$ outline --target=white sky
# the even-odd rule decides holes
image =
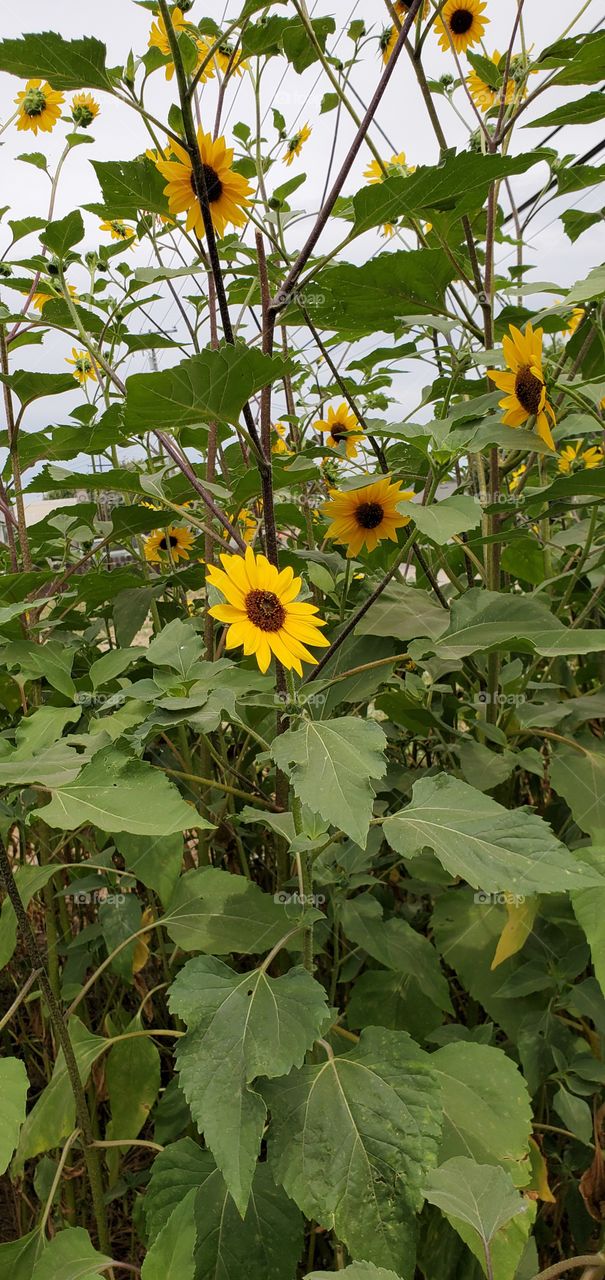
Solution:
[[[290,170],[279,160],[268,177],[269,191],[302,170],[310,179],[291,201],[312,214],[321,199],[336,113],[319,116],[321,97],[332,88],[316,63],[300,77],[290,67],[281,85],[285,62],[274,60],[263,82],[266,138],[274,142],[270,106],[277,106],[285,116],[291,133],[307,121],[314,127],[312,137]],[[104,0],[101,4],[72,0],[27,0],[27,5],[2,5],[0,36],[7,37],[54,28],[68,38],[85,34],[99,37],[107,42],[109,66],[124,62],[130,48],[144,53],[152,15],[129,0]],[[128,159],[144,150],[148,138],[138,116],[105,95],[99,95],[102,111],[94,130],[95,146],[75,148],[66,164],[60,187],[55,216],[60,217],[77,205],[101,199],[91,159]],[[48,183],[43,173],[14,159],[22,151],[45,150],[51,171],[62,149],[63,126],[57,126],[52,135],[20,133],[12,126],[2,135],[0,205],[11,203],[13,217],[46,214]],[[528,257],[536,263],[534,278],[572,284],[603,258],[602,223],[572,246],[554,219],[561,202],[555,201],[532,222]],[[426,113],[403,55],[380,110],[379,121],[396,151],[404,151],[409,164],[436,163],[437,150]],[[386,9],[380,0],[308,0],[312,16],[333,14],[338,31],[329,43],[329,51],[344,59],[352,47],[345,33],[352,18],[361,18],[378,33],[386,23]],[[581,6],[581,0],[525,0],[525,39],[538,51],[559,37]],[[517,0],[488,0],[489,27],[485,37],[488,51],[506,48]],[[228,138],[236,121],[252,121],[252,97],[246,77],[231,86],[222,123]],[[566,129],[554,142],[561,154],[582,154],[603,137],[604,121],[593,125]],[[55,339],[44,348],[24,348],[19,355],[29,367],[65,368],[61,361],[70,354],[68,340]],[[378,80],[381,64],[372,43],[354,77],[354,85],[366,104]],[[64,421],[72,399],[56,398],[30,410],[29,427],[41,426],[50,410],[54,421]],[[467,134],[445,99],[436,102],[450,145],[463,148]],[[427,41],[427,70],[434,77],[455,69],[451,55],[442,53],[433,34]],[[242,4],[197,1],[190,15],[196,22],[211,10],[216,20],[235,18]],[[152,77],[154,113],[162,117],[175,97],[161,69]],[[17,78],[0,73],[0,122],[12,113],[14,96],[22,86]],[[513,183],[518,201],[536,192],[547,170],[541,165]],[[590,0],[575,30],[585,31],[605,22],[605,0]],[[369,233],[348,254],[359,262],[385,246],[376,233]],[[203,89],[202,117],[211,129],[216,107],[216,81]],[[563,102],[570,92],[554,90],[537,102],[535,118]],[[572,200],[574,207],[594,210],[604,203],[598,191],[576,193]],[[338,165],[353,134],[353,124],[344,114],[336,152]],[[364,149],[345,190],[353,191],[361,187],[369,153]],[[541,143],[542,130],[518,130],[514,150]],[[167,326],[177,323],[177,313],[167,294],[166,305],[158,304],[158,318]],[[87,216],[86,249],[96,248],[99,238],[97,219]],[[150,260],[148,250],[142,247],[128,261],[145,266]],[[384,158],[390,158],[389,146],[374,129],[373,137]],[[471,119],[465,95],[459,90],[455,101],[466,118]],[[36,236],[18,246],[24,257],[37,249]],[[293,250],[310,223],[304,222],[288,243]],[[158,352],[160,365],[174,362],[173,352]],[[147,366],[136,356],[126,373]],[[0,296],[14,305],[14,292],[0,289]],[[502,259],[511,258],[514,251],[505,248]],[[0,246],[6,243],[0,227]]]

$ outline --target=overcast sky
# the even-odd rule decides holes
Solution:
[[[26,5],[2,5],[0,36],[7,37],[54,28],[67,37],[94,35],[107,42],[109,65],[123,64],[131,47],[141,54],[145,50],[152,15],[131,0],[107,0],[95,5],[73,0],[28,0]],[[274,60],[264,82],[265,136],[274,142],[270,107],[278,107],[292,132],[308,121],[313,127],[313,135],[291,170],[279,161],[268,176],[269,190],[300,170],[310,175],[298,205],[311,213],[321,200],[335,115],[318,116],[322,97],[331,87],[316,63],[299,77],[290,68],[282,85],[285,62]],[[99,95],[102,112],[94,128],[95,146],[76,148],[65,165],[55,216],[60,217],[76,205],[101,199],[90,159],[130,159],[145,148],[148,139],[139,117],[106,95]],[[21,133],[12,126],[2,135],[0,204],[11,203],[12,216],[45,215],[49,184],[40,171],[15,159],[22,151],[45,150],[51,170],[62,149],[63,125],[50,135]],[[585,234],[573,247],[555,221],[560,202],[553,202],[535,219],[530,229],[531,258],[536,262],[535,279],[572,283],[603,257],[602,225]],[[379,123],[396,151],[404,151],[409,164],[434,163],[437,159],[436,145],[421,101],[403,56],[381,107]],[[352,47],[346,33],[352,18],[362,18],[378,34],[386,22],[386,9],[380,0],[308,0],[313,16],[333,14],[338,31],[329,44],[330,51],[344,58]],[[537,52],[564,32],[581,3],[563,0],[525,0],[526,40]],[[489,27],[485,37],[488,51],[506,48],[517,0],[488,0]],[[246,76],[231,86],[223,122],[228,138],[236,121],[252,119],[252,98]],[[603,138],[602,123],[565,130],[554,142],[561,154],[581,154]],[[370,44],[352,82],[364,102],[368,101],[382,69],[375,42]],[[39,347],[23,351],[23,362],[33,366],[58,368],[69,351],[59,338],[44,353]],[[464,147],[468,133],[444,99],[436,99],[450,145]],[[426,45],[428,72],[436,77],[455,69],[451,55],[441,52],[432,34]],[[235,18],[242,4],[196,1],[190,16],[198,22],[210,9],[216,19]],[[174,99],[174,82],[168,86],[160,69],[152,79],[154,112],[161,117]],[[22,86],[17,78],[0,73],[0,122],[12,113],[14,96]],[[590,0],[575,30],[585,31],[605,22],[605,0]],[[547,170],[541,165],[514,182],[518,201],[537,190]],[[375,232],[367,235],[349,255],[361,261],[384,246]],[[216,81],[203,90],[202,114],[211,129],[216,105]],[[518,130],[514,150],[539,145],[544,133],[540,130]],[[602,192],[578,192],[573,206],[587,209],[602,206]],[[554,91],[536,104],[535,117],[558,105],[570,92]],[[364,149],[346,189],[353,191],[361,186],[369,155]],[[354,127],[344,117],[338,142],[337,160],[343,156]],[[98,220],[88,216],[86,248],[95,248],[99,241]],[[157,317],[169,326],[176,322],[176,311],[169,298]],[[384,158],[390,158],[389,145],[375,129],[373,137]],[[40,425],[49,406],[31,413],[29,426]],[[150,262],[149,251],[144,246],[135,251],[138,264]],[[463,92],[455,100],[464,115],[471,118]],[[23,252],[34,252],[37,246],[35,236],[23,243]],[[513,260],[514,250],[502,250],[503,263]],[[172,362],[171,353],[160,353],[160,363]]]

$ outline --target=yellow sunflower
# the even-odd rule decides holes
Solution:
[[[527,470],[527,464],[523,464],[512,471],[509,482],[509,490],[514,493],[519,486],[521,481]]]
[[[66,363],[74,366],[73,376],[81,385],[85,384],[87,380],[96,381],[97,379],[93,363],[89,354],[85,351],[72,348],[72,359],[67,358]]]
[[[358,421],[345,402],[342,402],[336,410],[329,408],[326,420],[317,420],[314,424],[315,430],[327,435],[327,444],[334,448],[344,445],[346,456],[350,459],[356,458],[358,453],[357,444],[365,438],[360,430]]]
[[[603,451],[600,447],[592,446],[582,451],[582,441],[576,441],[576,443],[567,445],[561,452],[558,461],[558,470],[564,474],[569,474],[582,469],[594,469],[602,465],[605,456]]]
[[[213,58],[209,56],[211,46],[203,37],[196,40],[198,52],[198,58],[196,66],[194,69],[194,75],[198,72],[202,63],[206,64],[203,71],[199,77],[200,83],[204,84],[209,80],[214,78],[216,73],[216,67]]]
[[[162,55],[168,57],[171,53],[170,43],[163,17],[159,15],[157,20],[153,22],[150,33],[148,43],[148,48],[157,48]],[[175,31],[178,35],[187,28],[188,24],[180,8],[176,7],[171,14],[171,21]],[[174,65],[172,61],[167,64],[165,69],[166,79],[171,80],[174,74]]]
[[[491,83],[483,79],[476,70],[472,70],[466,80],[467,85],[475,105],[485,113],[497,104],[501,104],[504,91],[504,84],[499,84],[497,74]],[[514,79],[508,78],[505,93],[505,104],[510,105],[514,98],[516,88]],[[502,55],[496,50],[491,57],[494,68],[498,70]]]
[[[223,137],[213,140],[210,133],[205,134],[200,127],[196,136],[203,165],[213,225],[218,235],[223,236],[228,223],[238,226],[244,225],[246,218],[245,210],[249,207],[252,189],[246,179],[232,169],[233,149],[227,148]],[[174,141],[171,148],[175,159],[156,161],[156,167],[167,181],[164,191],[168,198],[170,211],[174,216],[187,211],[186,230],[193,231],[201,238],[205,234],[201,207],[194,190],[192,163],[187,151]]]
[[[72,98],[71,109],[71,117],[74,124],[82,128],[87,128],[92,124],[99,113],[100,107],[94,98],[88,93],[79,93]]]
[[[145,559],[151,563],[161,563],[164,556],[176,563],[181,559],[188,560],[190,552],[194,544],[194,535],[188,528],[172,525],[164,529],[156,530],[145,539],[144,546]]]
[[[481,42],[488,19],[482,16],[486,8],[485,0],[448,0],[435,23],[435,28],[439,35],[439,44],[443,50],[448,51],[452,44],[457,53],[463,53],[471,46]]]
[[[401,21],[406,18],[411,6],[412,0],[394,0],[394,7]],[[430,9],[430,0],[426,0],[424,7],[424,16],[426,16]],[[417,16],[419,16],[422,11],[422,5],[418,12]]]
[[[584,318],[586,313],[584,308],[574,308],[568,322],[567,328],[564,331],[563,336],[573,336],[577,329],[578,329]]]
[[[110,233],[112,239],[118,241],[127,242],[133,240],[135,233],[134,229],[128,226],[123,221],[116,219],[105,221],[100,224],[100,230],[106,232]]]
[[[401,481],[392,483],[388,475],[369,485],[355,490],[346,491],[330,490],[330,499],[322,504],[321,508],[325,516],[331,520],[326,536],[347,546],[347,558],[357,556],[365,544],[368,551],[373,551],[380,542],[386,539],[397,542],[397,530],[407,525],[411,517],[400,515],[399,504],[414,497],[412,491],[401,493]]]
[[[60,118],[64,97],[62,93],[53,90],[49,84],[39,79],[32,79],[27,82],[24,90],[19,93],[14,101],[18,108],[17,130],[31,130],[37,135],[38,131],[50,132]]]
[[[290,166],[296,156],[300,154],[304,144],[311,135],[312,131],[308,124],[305,124],[302,129],[292,136],[287,143],[284,158],[286,165]]]
[[[30,301],[31,305],[36,309],[42,312],[45,305],[51,300],[61,299],[62,295],[60,291],[54,291],[52,284],[45,284],[32,295]],[[68,285],[68,291],[71,297],[75,301],[79,300],[74,286]],[[29,294],[24,295],[29,297]]]
[[[385,180],[385,178],[396,174],[407,175],[415,171],[415,167],[407,167],[405,153],[402,152],[397,155],[393,155],[388,163],[386,163],[383,169],[377,159],[373,159],[369,164],[363,175],[367,182],[371,185],[379,184]]]
[[[519,427],[535,416],[537,432],[552,451],[556,451],[548,419],[555,425],[556,419],[554,411],[548,400],[542,367],[542,352],[543,328],[535,330],[529,321],[523,334],[515,325],[510,325],[510,336],[503,337],[503,351],[509,372],[498,370],[489,370],[488,375],[498,388],[506,393],[505,397],[500,403],[500,407],[506,411],[502,422],[512,427]]]
[[[317,666],[317,660],[306,647],[328,647],[329,643],[319,629],[326,623],[317,616],[318,611],[312,604],[298,600],[302,584],[290,566],[280,571],[262,555],[257,555],[248,547],[244,556],[221,554],[222,570],[213,565],[208,569],[206,581],[221,592],[228,603],[211,607],[209,612],[212,617],[229,626],[226,639],[226,649],[243,646],[246,657],[254,653],[260,670],[266,673],[273,655],[285,667],[302,675],[301,660]]]
[[[292,450],[288,447],[287,438],[287,428],[280,422],[276,422],[273,428],[277,436],[277,438],[272,447],[272,453],[278,455],[292,455]]]
[[[388,64],[396,44],[399,34],[395,26],[385,28],[382,33],[379,40],[379,47],[384,65]]]
[[[219,46],[214,55],[217,66],[220,72],[224,74],[229,70],[230,75],[234,75],[241,76],[243,72],[249,68],[249,64],[242,56],[241,51],[235,52],[234,46],[226,41]]]

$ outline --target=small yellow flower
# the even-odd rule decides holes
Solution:
[[[358,421],[344,401],[337,409],[329,408],[326,420],[317,420],[314,424],[315,430],[327,435],[327,444],[333,448],[339,448],[343,444],[347,458],[352,459],[356,458],[358,453],[357,444],[365,438],[360,430]]]
[[[291,456],[293,452],[288,446],[286,438],[287,433],[287,429],[280,421],[274,424],[274,430],[277,435],[277,438],[272,447],[272,453],[278,455],[286,455]]]
[[[347,558],[357,556],[364,545],[371,553],[380,542],[386,539],[397,542],[397,530],[407,525],[410,517],[400,515],[399,504],[412,498],[412,491],[401,493],[401,481],[392,483],[388,475],[373,483],[358,489],[347,491],[330,490],[330,499],[322,504],[321,510],[331,521],[326,535],[332,539],[347,546]]]
[[[439,45],[446,52],[453,46],[458,54],[465,53],[468,47],[480,43],[483,38],[488,19],[482,16],[486,8],[485,0],[448,0],[435,22],[435,29],[439,35]]]
[[[71,116],[75,125],[83,128],[87,128],[92,124],[99,113],[100,107],[94,98],[88,93],[79,93],[72,99],[71,108]]]
[[[503,351],[509,372],[498,370],[488,370],[488,376],[500,390],[506,393],[505,397],[500,403],[500,407],[506,410],[503,420],[504,424],[517,428],[535,416],[537,432],[552,451],[556,450],[548,420],[554,425],[556,421],[555,413],[547,398],[542,366],[542,352],[543,328],[535,330],[529,321],[523,334],[514,324],[509,326],[510,336],[503,337]]]
[[[384,65],[387,65],[391,57],[399,35],[395,26],[385,28],[382,33],[379,40],[379,47]]]
[[[241,51],[235,52],[235,47],[225,40],[216,51],[214,56],[219,71],[225,75],[228,70],[230,75],[234,75],[241,76],[244,71],[249,69],[249,63],[242,56]]]
[[[61,299],[63,296],[59,290],[54,290],[52,283],[45,284],[32,295],[30,301],[34,308],[41,312],[46,304],[51,300]],[[68,291],[71,297],[74,301],[78,300],[77,294],[73,285],[67,285]]]
[[[171,53],[170,43],[163,17],[160,15],[152,25],[148,42],[148,48],[157,48],[163,56],[168,57]],[[178,36],[187,28],[188,24],[181,10],[177,6],[171,13],[172,25]],[[174,64],[170,60],[165,69],[166,80],[171,80],[174,74]]]
[[[198,144],[203,165],[212,221],[218,235],[223,237],[227,225],[244,226],[246,219],[245,211],[249,207],[252,190],[247,180],[232,168],[233,150],[227,147],[223,137],[213,140],[212,135],[204,133],[200,127],[197,134]],[[164,191],[168,199],[170,211],[174,216],[187,212],[186,230],[195,232],[200,238],[204,236],[204,225],[201,207],[194,190],[191,158],[184,148],[174,141],[172,148],[172,159],[156,161],[156,167],[167,181]]]
[[[134,241],[135,233],[134,229],[128,226],[122,220],[114,219],[100,223],[100,231],[109,232],[112,239],[123,242]]]
[[[509,481],[509,490],[514,493],[520,484],[521,480],[527,471],[527,464],[523,464],[512,471]]]
[[[504,86],[498,83],[497,74],[491,83],[483,79],[474,69],[467,78],[466,82],[475,105],[485,113],[502,101]],[[514,98],[516,89],[515,81],[510,77],[506,83],[505,104],[510,105]],[[502,55],[496,50],[490,58],[496,70],[499,66]]]
[[[18,110],[17,130],[31,130],[37,135],[38,131],[51,132],[61,115],[61,107],[64,102],[64,95],[52,89],[50,85],[40,79],[31,79],[26,84],[25,90],[21,91],[15,100]]]
[[[216,73],[216,67],[213,57],[209,57],[211,45],[203,38],[198,38],[196,41],[198,52],[198,58],[196,66],[194,70],[194,75],[198,72],[202,64],[205,63],[204,69],[199,77],[200,83],[204,84],[209,80],[214,78]]]
[[[578,329],[584,318],[586,313],[584,308],[575,308],[569,320],[563,336],[567,336],[571,337],[576,331]]]
[[[405,152],[400,153],[392,156],[390,161],[382,167],[377,159],[373,159],[369,164],[363,175],[368,183],[372,185],[378,184],[394,174],[399,174],[405,176],[415,172],[415,167],[407,167]]]
[[[156,530],[145,539],[144,546],[144,554],[147,561],[151,563],[161,563],[164,556],[175,563],[178,563],[179,559],[188,560],[190,552],[194,544],[194,534],[185,527],[172,525],[165,529]]]
[[[581,469],[595,469],[602,465],[605,455],[602,448],[595,446],[582,450],[582,441],[576,441],[576,443],[567,445],[561,452],[558,461],[558,470],[564,474],[570,474]]]
[[[302,129],[292,136],[287,144],[284,158],[286,165],[290,166],[296,156],[300,155],[303,145],[311,135],[312,131],[308,124],[305,124]]]
[[[66,363],[74,366],[73,376],[81,385],[85,384],[87,380],[96,381],[97,379],[93,363],[89,354],[85,351],[72,348],[72,359],[67,358]]]
[[[211,607],[208,613],[220,622],[228,625],[226,649],[243,646],[245,656],[254,654],[260,670],[266,672],[273,656],[285,667],[302,675],[302,660],[316,666],[317,660],[306,647],[328,647],[329,643],[319,629],[326,623],[317,616],[318,611],[314,605],[298,599],[303,584],[289,566],[281,572],[262,555],[256,555],[249,546],[244,555],[220,555],[223,569],[209,566],[206,581],[220,591],[228,603]]]

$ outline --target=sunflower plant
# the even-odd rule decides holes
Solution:
[[[521,0],[361,0],[347,20],[329,0],[204,6],[202,0],[140,0],[114,30],[101,5],[82,36],[23,31],[0,40],[0,366],[3,448],[0,482],[0,1105],[0,1280],[70,1280],[131,1274],[146,1280],[311,1280],[339,1270],[355,1280],[549,1280],[561,1274],[604,1277],[605,717],[605,275],[602,260],[604,30],[594,2],[544,7]],[[46,24],[77,31],[82,14],[63,0]]]

